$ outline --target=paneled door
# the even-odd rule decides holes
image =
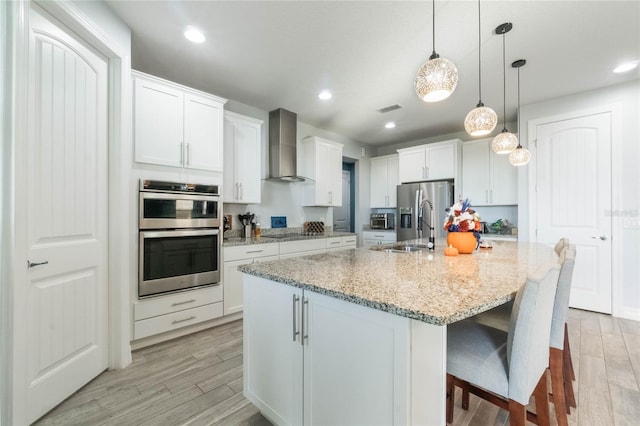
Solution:
[[[334,231],[346,232],[350,232],[351,226],[351,198],[350,194],[351,178],[351,173],[347,170],[342,170],[342,178],[341,182],[342,188],[342,200],[341,205],[333,208]]]
[[[536,125],[537,146],[533,154],[536,162],[537,190],[535,194],[537,241],[554,244],[562,237],[567,237],[578,247],[571,291],[570,306],[605,313],[612,313],[612,257],[611,234],[612,230],[611,215],[611,117],[609,111],[541,124]]]
[[[22,312],[27,331],[25,348],[27,422],[33,422],[107,368],[107,264],[107,110],[108,68],[106,60],[83,43],[71,32],[32,6],[30,14],[31,27],[29,46],[29,133],[27,153],[26,212],[26,229],[18,229],[26,240],[25,267],[27,271],[25,306],[16,306],[16,312]]]

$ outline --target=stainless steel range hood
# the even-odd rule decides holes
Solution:
[[[284,182],[300,182],[306,179],[297,175],[297,145],[297,114],[280,108],[269,112],[269,176],[268,180]]]

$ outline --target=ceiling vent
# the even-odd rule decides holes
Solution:
[[[402,108],[400,105],[396,104],[395,104],[376,110],[381,113],[386,113]]]

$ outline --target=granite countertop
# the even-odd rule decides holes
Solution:
[[[355,236],[355,233],[345,232],[327,232],[327,233],[312,235],[306,235],[298,233],[276,233],[263,235],[259,238],[251,237],[253,238],[232,237],[223,239],[222,246],[228,247],[233,246],[237,246],[257,244],[284,242],[328,238],[350,236]]]
[[[518,288],[525,283],[527,275],[542,267],[547,267],[559,261],[552,248],[544,244],[495,241],[491,250],[479,250],[472,254],[453,257],[444,256],[443,249],[446,245],[444,241],[437,241],[435,252],[423,251],[408,253],[398,253],[381,250],[355,249],[238,266],[241,272],[334,297],[394,314],[437,325],[444,325],[472,316],[513,299]],[[413,240],[405,243],[425,244],[428,240]]]

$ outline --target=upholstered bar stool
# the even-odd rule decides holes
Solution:
[[[549,357],[548,348],[554,300],[560,270],[558,264],[548,269],[542,269],[528,277],[527,281],[518,292],[512,309],[509,333],[478,322],[467,320],[452,324],[447,329],[447,422],[453,421],[454,387],[456,385],[510,412],[510,425],[524,425],[528,415],[526,407],[532,394],[535,398],[537,411],[535,420],[541,425],[549,425],[549,412],[546,373]]]
[[[560,254],[560,260],[561,268],[554,303],[550,339],[549,366],[551,374],[553,398],[558,425],[562,426],[568,424],[567,414],[570,413],[570,407],[576,405],[572,382],[575,378],[571,360],[566,322],[568,311],[569,299],[576,252],[575,245],[563,244]],[[511,313],[511,305],[506,304],[499,307],[473,317],[472,320],[508,332]],[[463,408],[468,408],[468,392],[463,388]]]

